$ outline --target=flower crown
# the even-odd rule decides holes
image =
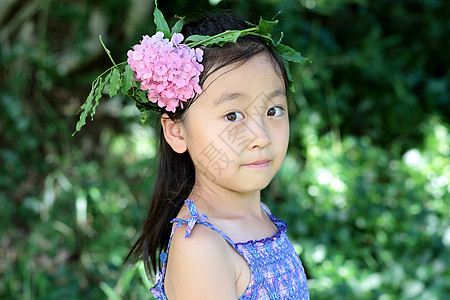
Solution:
[[[98,76],[92,83],[91,90],[85,102],[80,108],[81,113],[74,134],[84,126],[89,113],[92,121],[105,87],[109,84],[109,97],[115,96],[119,91],[134,100],[137,107],[141,112],[152,110],[175,112],[178,107],[183,108],[183,103],[197,95],[203,92],[199,84],[199,77],[203,69],[202,61],[204,52],[198,46],[208,47],[214,45],[222,46],[227,43],[236,42],[239,37],[250,35],[261,37],[276,51],[283,61],[289,81],[289,89],[295,94],[296,85],[292,78],[289,68],[289,62],[299,63],[303,65],[311,61],[293,49],[280,43],[283,35],[275,42],[272,37],[273,26],[277,24],[279,20],[269,21],[260,18],[258,25],[247,23],[252,27],[242,30],[228,30],[214,36],[192,35],[185,39],[180,32],[183,26],[184,17],[179,19],[170,30],[162,13],[157,6],[157,0],[155,0],[154,19],[157,31],[151,38],[147,35],[143,36],[143,40],[127,52],[128,60],[116,65],[110,53],[99,36],[102,45],[113,64],[110,68]],[[143,120],[147,117],[143,115]]]

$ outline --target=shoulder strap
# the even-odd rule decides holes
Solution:
[[[273,215],[271,213],[266,206],[261,203],[261,206],[269,218],[275,225],[279,230],[280,231],[286,231],[287,226],[286,222],[283,221],[277,218]]]
[[[220,234],[229,243],[234,246],[235,243],[221,230],[212,224],[206,221],[209,218],[204,214],[198,213],[197,209],[194,203],[191,199],[187,199],[185,202],[188,208],[191,215],[190,219],[186,219],[174,218],[170,223],[177,223],[173,228],[169,242],[169,246],[172,236],[176,229],[182,225],[187,224],[186,232],[185,236],[186,240],[190,235],[193,228],[196,224],[200,224],[206,226]]]
[[[272,215],[271,214],[266,206],[261,202],[261,206],[268,216]]]

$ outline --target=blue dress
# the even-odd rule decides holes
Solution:
[[[208,227],[217,232],[245,259],[249,266],[251,271],[251,276],[249,284],[245,292],[239,299],[278,300],[285,300],[289,299],[294,300],[304,300],[309,299],[309,295],[306,278],[302,264],[289,239],[285,233],[287,225],[284,221],[278,220],[263,207],[269,217],[278,229],[277,233],[271,237],[259,240],[253,240],[235,243],[225,234],[218,228],[206,221],[208,217],[203,214],[199,214],[193,201],[189,199],[185,201],[191,215],[187,220],[176,218],[171,221],[171,223],[176,223],[172,231],[169,242],[168,249],[174,232],[181,225],[187,224],[186,235],[187,239],[190,235],[191,231],[195,224],[200,224]],[[163,300],[167,299],[164,288],[164,284],[167,262],[167,253],[161,253],[162,269],[158,272],[155,286],[149,290],[158,299]]]

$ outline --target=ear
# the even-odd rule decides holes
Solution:
[[[187,145],[184,136],[184,127],[182,123],[175,122],[169,118],[169,117],[165,112],[161,117],[161,123],[164,136],[167,142],[175,152],[180,153],[184,153],[187,149]]]

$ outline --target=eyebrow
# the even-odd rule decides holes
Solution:
[[[215,105],[219,105],[223,103],[234,99],[238,97],[243,95],[242,93],[234,92],[230,93],[228,92],[224,92],[220,97],[216,99],[215,104]]]
[[[233,100],[241,96],[246,95],[246,94],[235,92],[230,92],[232,93],[226,92],[223,95],[215,100],[215,105],[219,105],[231,100]],[[281,97],[279,96],[285,97],[286,95],[286,93],[284,89],[276,89],[268,95],[268,98],[270,98]]]
[[[283,89],[278,89],[269,94],[269,98],[273,98],[282,96],[283,97],[287,96],[286,95],[286,91]]]

